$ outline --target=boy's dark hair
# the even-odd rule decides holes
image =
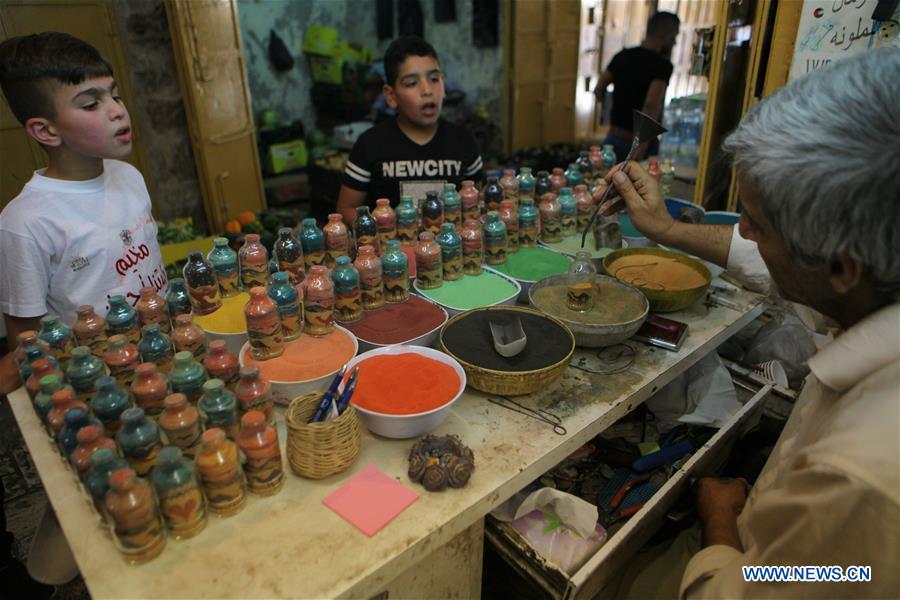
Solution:
[[[433,46],[423,39],[417,36],[409,35],[397,39],[392,42],[387,49],[383,59],[387,85],[394,86],[398,77],[400,66],[406,58],[412,55],[423,57],[429,56],[439,61],[438,56]]]
[[[53,118],[55,114],[53,103],[53,83],[78,84],[90,78],[112,76],[113,72],[109,63],[93,46],[69,34],[57,32],[45,32],[36,34],[11,38],[0,43],[0,86],[13,113],[23,126],[29,118],[38,117]]]
[[[677,33],[680,27],[680,19],[676,14],[664,11],[659,11],[654,14],[647,23],[647,36],[663,35],[671,33]]]

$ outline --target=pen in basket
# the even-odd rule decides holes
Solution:
[[[317,408],[313,415],[308,422],[311,423],[323,420],[329,408],[346,371],[348,365],[344,365],[338,372],[326,391],[323,395]]]

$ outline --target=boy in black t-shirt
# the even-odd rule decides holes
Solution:
[[[384,55],[386,82],[382,91],[389,106],[397,110],[397,117],[379,124],[362,134],[353,147],[343,177],[337,208],[347,223],[353,223],[356,207],[366,205],[373,207],[377,198],[389,198],[393,207],[398,204],[401,195],[411,195],[418,201],[424,199],[426,191],[442,192],[444,183],[459,185],[463,179],[480,179],[482,162],[477,142],[468,130],[439,118],[444,97],[444,77],[434,48],[420,37],[408,36],[393,41]]]
[[[673,13],[660,11],[654,14],[648,22],[646,35],[641,46],[625,49],[616,54],[601,74],[595,90],[598,101],[602,101],[608,83],[614,83],[610,130],[602,144],[613,144],[619,162],[623,160],[629,151],[632,139],[633,118],[632,109],[638,109],[662,123],[662,119],[666,88],[674,68],[669,59],[680,29],[680,19]],[[658,153],[658,141],[654,141],[649,148],[638,149],[637,159]]]

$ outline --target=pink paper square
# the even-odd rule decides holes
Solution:
[[[323,503],[370,538],[397,515],[418,499],[418,495],[410,489],[385,474],[373,464],[369,464],[354,476],[346,483],[324,499]]]

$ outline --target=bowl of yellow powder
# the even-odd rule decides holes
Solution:
[[[206,331],[208,340],[221,339],[225,341],[229,352],[236,356],[240,353],[241,348],[248,339],[244,312],[244,308],[249,300],[249,293],[242,292],[237,295],[222,299],[222,306],[210,314],[194,317],[194,321]]]
[[[606,256],[603,261],[604,270],[612,277],[636,287],[646,296],[650,304],[650,311],[660,313],[682,310],[692,305],[705,295],[712,278],[708,269],[699,261],[691,257],[671,251],[657,248],[628,248],[615,251]]]

